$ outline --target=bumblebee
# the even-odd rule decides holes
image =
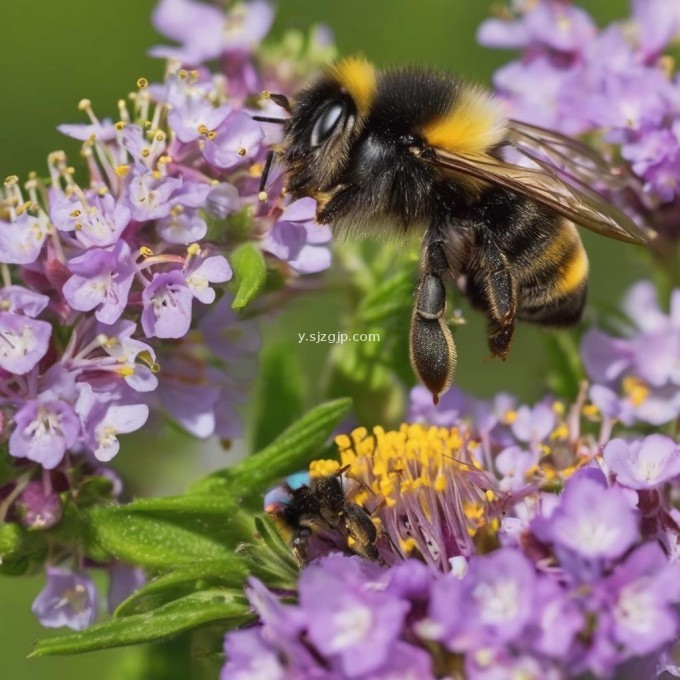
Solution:
[[[278,155],[285,170],[285,188],[294,198],[310,196],[317,200],[317,221],[349,234],[371,235],[381,228],[400,235],[423,234],[422,256],[410,332],[410,354],[413,370],[432,393],[435,405],[453,381],[457,353],[446,318],[446,285],[456,285],[488,319],[488,344],[493,356],[508,357],[516,319],[558,328],[578,323],[585,305],[589,262],[575,224],[628,243],[646,243],[650,237],[627,216],[593,189],[622,189],[628,181],[591,148],[561,134],[505,118],[501,104],[485,91],[448,74],[416,68],[378,70],[364,59],[349,58],[322,71],[291,103],[279,94],[272,98],[291,115],[283,121],[283,140]]]
[[[265,498],[265,509],[275,521],[284,535],[288,536],[293,554],[301,567],[306,565],[314,555],[310,546],[312,537],[318,538],[325,547],[340,548],[374,561],[380,561],[376,543],[378,536],[377,530],[367,511],[360,505],[348,498],[344,487],[342,474],[346,469],[341,469],[336,474],[313,478],[305,481],[288,479],[283,487],[272,490]]]

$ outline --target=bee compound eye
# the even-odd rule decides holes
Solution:
[[[344,103],[334,102],[327,106],[320,114],[315,122],[311,137],[311,143],[312,147],[318,146],[328,138],[333,132],[341,119],[345,109]]]

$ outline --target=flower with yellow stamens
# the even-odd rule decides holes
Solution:
[[[469,434],[458,428],[430,427],[418,424],[403,424],[397,431],[386,431],[381,427],[375,427],[371,433],[365,428],[357,428],[349,435],[340,435],[336,439],[340,454],[340,464],[333,461],[315,461],[310,467],[311,476],[334,474],[345,467],[345,477],[359,481],[362,488],[358,489],[352,500],[365,506],[382,525],[387,544],[397,551],[400,557],[419,556],[431,565],[443,571],[449,571],[449,558],[461,555],[468,557],[473,551],[473,538],[480,528],[489,526],[496,512],[496,481],[483,470],[471,453]]]

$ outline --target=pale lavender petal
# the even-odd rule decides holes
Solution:
[[[47,566],[47,584],[37,597],[32,606],[32,611],[44,627],[55,628],[65,626],[75,630],[84,630],[94,623],[97,617],[98,603],[97,594],[93,583],[85,573],[74,573],[64,569]]]
[[[236,112],[231,114],[219,129],[216,136],[213,140],[207,140],[204,149],[204,156],[209,163],[219,168],[231,168],[241,163],[253,161],[259,150],[264,134],[261,125],[246,114],[241,112]]]
[[[47,352],[52,331],[51,325],[47,322],[2,311],[0,315],[0,368],[14,374],[21,375],[29,373],[44,356]]]
[[[183,273],[179,271],[173,271],[154,275],[152,282],[143,290],[142,298],[144,305],[141,321],[144,332],[147,337],[172,338],[179,338],[184,336],[189,330],[191,324],[192,294],[185,282]]]
[[[80,432],[80,422],[72,407],[63,401],[55,400],[43,403],[33,400],[25,403],[15,414],[15,428],[10,437],[9,446],[10,454],[15,457],[25,458],[41,464],[45,469],[52,469],[60,463],[66,451],[73,446]]]

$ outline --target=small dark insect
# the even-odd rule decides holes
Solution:
[[[343,60],[321,72],[296,98],[292,106],[281,94],[272,98],[291,115],[285,120],[258,118],[284,124],[283,142],[276,152],[284,167],[286,190],[294,197],[312,196],[317,202],[317,221],[351,234],[375,235],[381,227],[393,234],[422,233],[421,275],[416,291],[410,334],[411,365],[437,402],[453,381],[457,352],[446,319],[446,284],[457,285],[488,318],[488,343],[493,356],[508,357],[516,320],[557,327],[577,324],[584,308],[588,276],[588,260],[575,224],[612,238],[640,244],[651,237],[592,188],[622,189],[629,181],[589,147],[561,134],[504,118],[501,104],[485,91],[451,75],[415,68],[377,70],[368,62],[357,58]],[[507,162],[507,149],[532,167]]]
[[[375,544],[379,535],[369,514],[363,507],[347,498],[341,474],[346,470],[342,469],[335,474],[314,478],[294,489],[290,481],[281,488],[273,491],[274,496],[265,500],[265,509],[272,516],[288,539],[292,550],[300,566],[305,566],[314,556],[310,548],[311,537],[316,537],[331,547],[339,547],[374,561],[379,560],[378,550]],[[339,540],[341,545],[335,546]]]

